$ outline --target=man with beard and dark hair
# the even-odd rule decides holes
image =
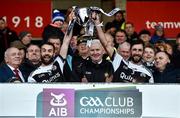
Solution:
[[[144,43],[140,40],[135,40],[137,41],[133,41],[130,49],[131,50],[131,54],[130,61],[133,63],[138,65],[141,64],[141,61],[144,50]]]
[[[33,72],[31,74],[28,78],[28,82],[61,82],[65,82],[70,81],[68,77],[70,77],[65,75],[67,74],[64,73],[66,65],[68,65],[67,63],[65,66],[68,50],[69,45],[72,35],[72,29],[68,35],[66,31],[66,33],[64,37],[63,41],[59,54],[55,54],[55,48],[53,44],[48,42],[43,44],[41,47],[41,61],[42,63],[40,67],[39,67]],[[69,18],[72,20],[74,17],[74,15],[72,11],[69,15]]]
[[[34,72],[32,72],[28,78],[28,82],[45,82],[43,83],[50,82],[64,82],[68,81],[66,80],[64,75],[63,72],[65,65],[65,59],[67,55],[68,45],[70,41],[72,34],[72,30],[71,33],[69,36],[66,35],[63,41],[62,48],[60,51],[59,55],[56,55],[55,57],[55,48],[53,44],[48,42],[49,43],[44,43],[41,47],[41,62],[42,62],[41,66],[37,68]]]
[[[115,73],[114,71],[113,80],[115,82],[125,82],[142,83],[146,83],[144,82],[150,83],[154,83],[154,80],[152,75],[150,71],[142,65],[141,61],[143,52],[144,50],[144,45],[142,41],[140,40],[134,40],[131,46],[131,60],[129,61],[125,61],[121,55],[120,55],[115,51],[113,46],[109,44],[104,34],[102,28],[97,24],[100,24],[99,15],[94,12],[93,11],[92,17],[96,27],[99,38],[103,46],[107,52],[107,53],[110,57],[112,61],[113,66]]]
[[[39,67],[32,73],[31,74],[28,79],[28,82],[60,82],[65,81],[62,73],[63,71],[63,67],[64,63],[63,59],[59,56],[58,57],[54,59],[55,53],[55,48],[53,44],[49,43],[46,43],[41,46],[41,61],[42,63],[40,67]]]

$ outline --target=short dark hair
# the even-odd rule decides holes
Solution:
[[[39,45],[31,43],[27,45],[26,52],[29,52],[27,51],[30,46],[36,46],[40,48]]]
[[[49,39],[56,39],[60,40],[60,44],[62,45],[63,39],[56,35],[52,35],[50,36],[49,36],[47,41],[49,41]]]
[[[152,48],[150,49],[154,50],[154,53],[156,51],[154,45],[149,43],[147,45],[146,44],[144,48]]]
[[[145,45],[143,41],[139,39],[135,40],[133,40],[131,44],[131,49],[134,45],[141,44],[142,44],[144,50]]]
[[[125,34],[126,35],[127,35],[125,31],[126,30],[119,29],[121,30],[117,30],[116,33],[119,32],[121,32]]]
[[[105,31],[107,31],[109,29],[114,27],[115,29],[115,25],[111,22],[107,22],[105,26]]]
[[[124,14],[122,10],[119,11],[114,14],[116,17],[117,14],[121,14],[123,17]]]
[[[53,52],[55,52],[55,48],[53,44],[49,42],[45,42],[47,43],[43,43],[40,48],[42,48],[43,45],[49,45],[53,47]]]
[[[138,35],[139,37],[143,34],[147,34],[147,35],[151,36],[151,34],[149,30],[144,29],[140,31]]]

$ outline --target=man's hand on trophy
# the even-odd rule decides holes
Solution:
[[[67,35],[69,35],[74,26],[76,20],[75,11],[73,9],[68,16],[69,22],[67,30]]]
[[[68,17],[69,19],[69,21],[71,21],[76,18],[74,11],[75,10],[72,10]]]
[[[92,20],[95,24],[96,25],[100,24],[100,20],[99,15],[97,12],[93,11],[92,14],[91,19],[92,17]]]

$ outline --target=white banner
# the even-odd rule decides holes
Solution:
[[[119,114],[126,116],[130,115],[131,118],[136,111],[140,111],[143,113],[139,113],[143,118],[150,117],[155,118],[159,117],[170,118],[180,118],[180,85],[145,85],[123,84],[71,84],[65,83],[63,84],[0,84],[0,117],[11,116],[18,117],[22,116],[31,117],[45,116],[47,115],[57,117],[68,117],[81,116],[84,112],[89,113],[92,111],[87,111],[93,104],[98,107],[102,111],[94,111],[97,112],[109,113],[106,115],[111,115],[107,108],[109,105],[112,109],[113,107],[118,108],[111,116],[119,117]],[[62,110],[57,112],[57,108],[58,104],[54,107],[49,107],[49,111],[48,114],[43,113],[44,109],[46,112],[47,110],[41,107],[44,105],[49,106],[43,103],[44,97],[48,98],[48,92],[51,93],[51,96],[58,96],[58,91],[62,91],[61,92],[60,98],[55,98],[60,101],[63,96],[68,97],[62,99],[66,101],[64,105],[60,105]],[[119,107],[123,108],[121,103],[116,103],[116,98],[117,96],[113,96],[115,92],[119,92],[126,97],[127,106],[124,107],[124,109],[120,109]],[[76,108],[77,102],[75,104],[74,101],[79,101],[84,107],[81,112],[80,110],[78,115]],[[100,98],[96,92],[105,93],[111,92],[111,94],[107,94],[105,99]],[[130,95],[134,93],[139,93],[140,97],[136,96],[134,97]],[[82,98],[82,92],[88,92]],[[96,102],[92,104],[88,103],[91,100]],[[94,92],[96,93],[91,97],[90,94]],[[70,101],[74,103],[69,104],[71,106],[67,106]],[[134,102],[138,101],[139,106]],[[123,96],[118,96],[119,100]],[[128,109],[132,111],[128,113]],[[67,104],[67,105],[62,108],[62,106]],[[91,105],[89,107],[85,107],[89,105],[87,104]],[[108,105],[105,108],[104,105]],[[101,105],[104,108],[100,108]],[[69,108],[72,111],[68,111]],[[122,112],[121,110],[127,110]],[[71,94],[69,96],[66,94]],[[51,103],[53,102],[51,98]],[[113,102],[111,105],[111,100]],[[37,102],[40,101],[40,103]],[[138,110],[135,109],[138,108]]]

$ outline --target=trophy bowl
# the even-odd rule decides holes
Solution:
[[[91,16],[94,11],[99,14],[102,13],[107,16],[111,16],[115,14],[115,13],[121,9],[117,8],[116,8],[111,11],[112,12],[106,13],[100,8],[96,7],[86,7],[80,8],[76,6],[71,7],[73,8],[75,15],[76,18],[72,20],[72,21],[69,25],[68,29],[68,33],[67,33],[69,36],[70,31],[73,29],[75,22],[84,28],[85,32],[85,35],[93,36],[94,34],[94,26],[95,26],[93,22],[92,21]]]
[[[75,11],[75,15],[77,19],[76,21],[79,25],[83,26],[86,25],[89,20],[90,16],[90,9],[85,7],[83,8],[76,8]]]

